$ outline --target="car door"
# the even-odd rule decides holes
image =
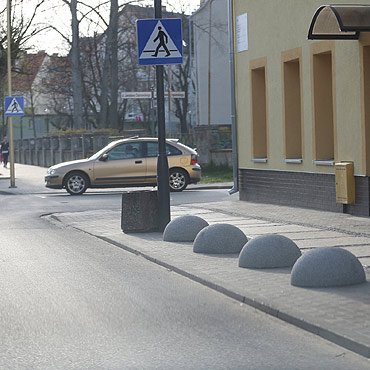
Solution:
[[[115,186],[119,185],[136,184],[140,184],[145,183],[146,171],[146,159],[143,155],[143,146],[141,142],[128,142],[119,144],[109,150],[94,163],[94,185],[105,185],[103,186],[111,185]]]
[[[146,152],[147,161],[147,165],[146,174],[148,179],[154,179],[156,182],[157,172],[157,166],[158,148],[158,144],[157,140],[152,142],[146,142],[147,147]],[[166,153],[168,157],[168,164],[169,168],[175,166],[182,167],[180,163],[179,159],[182,154],[181,151],[170,144],[166,143]]]
[[[153,181],[155,184],[157,181],[157,169],[158,147],[158,142],[156,141],[149,141],[145,143],[146,145],[146,155],[147,163],[146,174],[148,181]]]

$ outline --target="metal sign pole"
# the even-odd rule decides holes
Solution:
[[[158,197],[159,201],[159,227],[160,231],[164,231],[165,227],[170,221],[170,203],[169,180],[168,162],[166,152],[165,118],[164,89],[163,65],[156,65],[157,100],[157,111],[158,133],[158,148],[157,171]],[[162,18],[162,7],[161,0],[154,0],[155,18],[158,19]]]
[[[7,0],[7,55],[8,89],[8,96],[12,96],[11,72],[11,26],[10,21],[11,23],[11,17],[10,0]],[[12,117],[8,117],[9,139],[9,148],[10,170],[10,188],[16,187],[15,184],[14,158],[13,135],[13,126]]]

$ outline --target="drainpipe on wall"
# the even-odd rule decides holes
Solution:
[[[230,66],[231,92],[231,111],[232,133],[232,153],[233,175],[234,186],[228,191],[230,196],[231,195],[239,191],[238,180],[238,164],[237,141],[236,113],[235,83],[235,70],[234,47],[234,39],[233,16],[233,0],[228,0],[229,34],[229,48],[230,56],[229,60]]]
[[[212,62],[211,56],[212,47],[211,49],[212,26],[212,6],[213,0],[209,0],[209,24],[208,45],[208,126],[212,125],[211,124],[211,92],[212,94],[211,85],[211,76],[212,78],[211,69],[211,60]]]
[[[189,82],[190,80],[189,87],[189,101],[191,100],[190,104],[189,104],[191,108],[190,121],[190,127],[192,131],[193,125],[193,118],[194,98],[192,78],[193,61],[193,57],[192,50],[193,46],[192,37],[193,37],[192,32],[192,15],[189,15],[188,25],[189,41],[189,59],[190,57],[189,64]]]

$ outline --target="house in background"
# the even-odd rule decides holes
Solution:
[[[197,125],[220,125],[231,124],[231,103],[230,92],[231,84],[230,80],[229,53],[228,10],[227,2],[223,0],[209,0],[204,2],[201,8],[191,15],[191,21],[193,32],[193,68],[192,73],[195,83],[195,88],[196,110],[193,118]]]
[[[231,89],[230,66],[228,8],[228,2],[224,0],[209,0],[203,2],[200,8],[190,16],[190,20],[192,32],[192,61],[191,76],[194,86],[191,98],[192,102],[191,117],[192,125],[197,133],[197,137],[202,138],[203,143],[198,144],[201,158],[208,163],[213,162],[217,164],[231,164]],[[210,151],[202,150],[208,146]]]
[[[61,58],[57,56],[49,56],[43,51],[36,53],[24,53],[16,62],[12,75],[12,87],[14,96],[24,96],[25,115],[21,117],[13,117],[13,134],[15,139],[24,138],[41,137],[50,131],[56,128],[52,123],[65,121],[65,117],[61,116],[60,113],[54,110],[53,98],[48,91],[45,90],[45,84],[51,73],[51,65]],[[56,73],[55,68],[52,68],[54,77]],[[66,74],[65,69],[62,74]]]
[[[266,1],[234,0],[234,24],[237,43],[247,41],[248,46],[236,53],[236,79],[239,180],[240,199],[244,200],[313,208],[369,216],[370,211],[370,32],[359,32],[359,39],[341,40],[308,40],[308,31],[315,12],[323,3],[318,0],[270,0]],[[370,18],[361,16],[361,8],[348,9],[359,2],[351,0],[337,0],[336,4],[349,4],[346,12],[355,21],[351,25],[356,27],[356,20]],[[334,11],[327,7],[325,14],[327,22],[322,25],[326,33],[328,25],[334,25],[340,34],[340,27]],[[344,168],[345,176],[340,175]],[[346,196],[342,197],[343,188]]]

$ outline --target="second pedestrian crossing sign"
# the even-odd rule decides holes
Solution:
[[[177,64],[181,64],[183,61],[182,38],[181,19],[153,19],[137,20],[137,33],[138,51],[139,65],[156,65]]]
[[[23,116],[24,114],[24,97],[5,97],[4,100],[5,116]]]

